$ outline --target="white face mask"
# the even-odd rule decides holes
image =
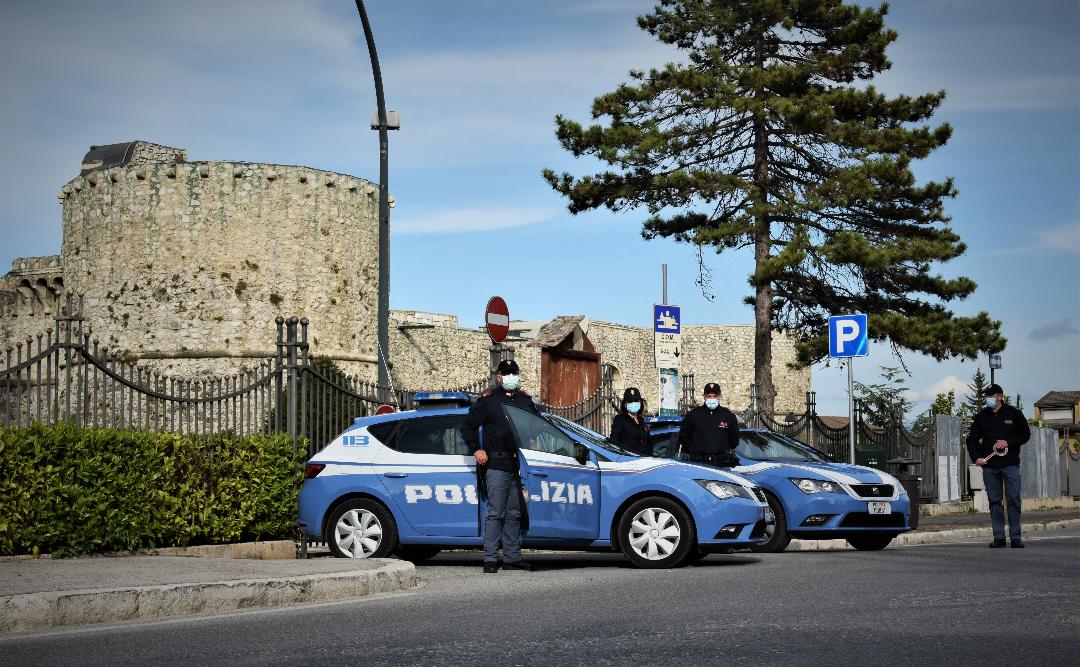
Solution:
[[[708,409],[716,409],[720,403],[719,399],[714,399],[710,398],[705,400],[705,404]]]
[[[512,391],[518,388],[519,382],[519,376],[515,374],[511,374],[502,376],[502,384],[503,388],[509,391]]]
[[[991,408],[995,408],[997,403],[996,398],[992,397],[985,398],[985,403],[986,407]]]

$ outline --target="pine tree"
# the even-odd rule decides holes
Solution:
[[[900,425],[912,406],[907,396],[908,389],[900,367],[880,367],[883,382],[868,385],[860,382],[854,382],[854,388],[857,393],[856,398],[861,402],[866,421],[881,427]]]
[[[986,377],[979,367],[972,378],[972,382],[968,386],[970,393],[965,396],[958,412],[959,415],[966,420],[970,420],[982,410],[985,406],[985,397],[983,393],[989,384]]]
[[[912,161],[926,157],[950,138],[951,127],[925,124],[944,99],[945,92],[889,98],[863,82],[891,66],[884,50],[898,35],[884,26],[887,4],[875,10],[835,0],[662,0],[652,13],[637,18],[640,28],[686,55],[684,61],[648,71],[630,71],[631,81],[593,100],[591,126],[558,115],[556,137],[571,155],[597,158],[613,168],[580,178],[546,169],[543,177],[566,198],[572,214],[605,206],[612,211],[648,210],[641,233],[646,239],[669,237],[720,253],[752,248],[756,266],[749,279],[755,316],[755,378],[765,413],[773,412],[771,331],[787,331],[796,341],[799,364],[808,365],[827,356],[827,319],[830,314],[867,312],[872,338],[941,359],[1003,349],[1000,324],[984,312],[972,317],[956,317],[943,303],[969,296],[977,285],[967,277],[948,278],[932,273],[932,265],[962,255],[966,246],[949,226],[943,203],[956,195],[952,179],[918,185],[911,171]]]

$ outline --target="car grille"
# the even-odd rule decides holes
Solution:
[[[850,528],[904,528],[904,517],[903,513],[895,512],[886,515],[876,514],[871,514],[864,512],[853,512],[846,515],[840,523],[839,527]]]
[[[894,487],[890,484],[859,484],[850,486],[859,497],[871,498],[892,497],[894,493]]]
[[[756,498],[761,502],[767,504],[767,499],[763,491],[760,487],[752,487],[752,490]]]

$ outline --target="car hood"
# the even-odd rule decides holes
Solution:
[[[732,471],[753,479],[761,475],[819,479],[846,484],[900,484],[895,478],[887,473],[869,467],[838,463],[803,462],[755,461],[744,459],[745,464],[732,468]]]
[[[630,456],[622,456],[612,461],[600,463],[600,469],[604,471],[639,474],[662,471],[666,475],[670,475],[685,479],[717,480],[736,484],[749,488],[757,485],[751,479],[739,474],[736,468],[730,472],[715,467],[699,465],[662,458]]]

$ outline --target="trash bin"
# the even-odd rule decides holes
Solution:
[[[912,529],[918,529],[921,503],[921,477],[916,474],[915,466],[921,465],[921,460],[903,457],[899,457],[888,461],[889,464],[896,465],[898,469],[897,478],[909,496],[910,506],[910,525]]]

